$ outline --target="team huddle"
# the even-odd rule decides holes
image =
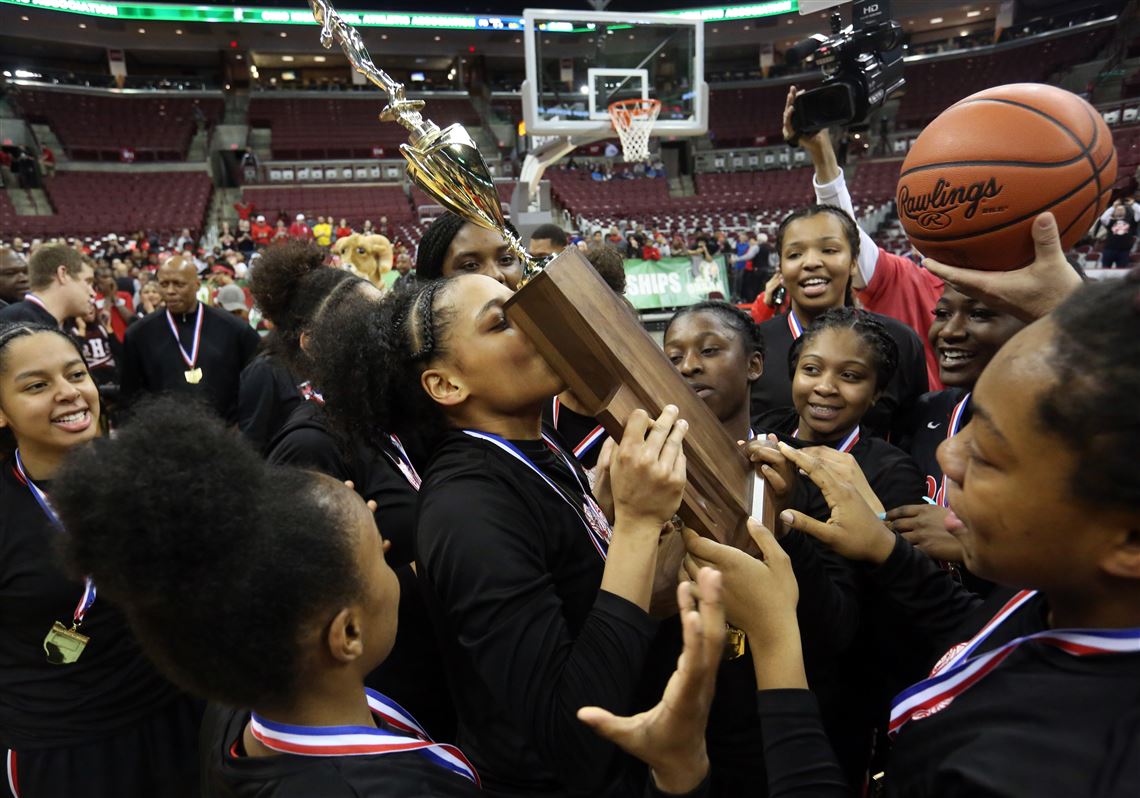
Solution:
[[[67,247],[44,247],[29,263],[29,294],[0,313],[0,734],[11,795],[174,796],[1128,796],[1140,794],[1140,610],[1140,271],[1090,284],[1068,263],[1053,213],[1035,216],[1026,243],[1033,262],[1008,272],[909,260],[880,249],[858,222],[827,132],[799,138],[814,163],[816,202],[787,214],[774,236],[780,294],[750,311],[715,298],[677,310],[664,328],[663,352],[741,449],[777,505],[772,529],[752,518],[744,549],[697,536],[677,515],[686,486],[686,420],[672,403],[656,417],[636,410],[619,436],[609,436],[505,312],[524,270],[501,235],[448,212],[430,225],[417,248],[414,278],[392,290],[330,265],[316,241],[273,243],[249,271],[251,298],[272,329],[262,346],[248,323],[200,301],[194,263],[176,255],[157,270],[165,306],[125,328],[122,395],[111,424],[79,341],[62,323],[89,311],[91,268]],[[620,255],[598,242],[585,255],[619,296],[624,286]],[[245,400],[276,419],[254,445],[233,429]]]

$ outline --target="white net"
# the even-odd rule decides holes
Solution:
[[[632,99],[613,103],[608,107],[613,125],[619,136],[623,149],[624,159],[628,162],[641,162],[649,160],[649,139],[655,122],[661,110],[661,103],[657,100]]]

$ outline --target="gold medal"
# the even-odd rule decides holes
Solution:
[[[726,660],[734,660],[743,656],[745,652],[746,635],[743,631],[726,623],[726,631],[725,650],[723,658]]]
[[[56,620],[44,640],[43,647],[49,663],[56,665],[72,664],[78,660],[89,641],[89,637],[82,634],[73,626],[69,629]]]
[[[187,383],[192,384],[198,384],[202,380],[203,374],[201,368],[194,368],[184,372],[184,376]]]

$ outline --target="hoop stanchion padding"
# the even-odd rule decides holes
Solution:
[[[618,134],[623,148],[624,158],[627,162],[649,161],[649,138],[661,108],[660,101],[653,99],[632,99],[612,103],[608,107],[610,117]]]

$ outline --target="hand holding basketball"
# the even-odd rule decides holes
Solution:
[[[1027,267],[1040,253],[1035,245],[1038,234],[1034,220],[1047,211],[1055,218],[1054,233],[1065,250],[1086,233],[1106,207],[1116,178],[1117,159],[1111,133],[1096,109],[1074,94],[1054,86],[1027,83],[1000,86],[974,94],[948,108],[921,133],[904,162],[898,185],[897,200],[900,220],[910,240],[923,255],[944,264],[961,268],[1002,271]]]
[[[950,266],[931,259],[924,260],[923,265],[932,273],[954,286],[963,293],[981,301],[992,308],[1007,312],[1025,321],[1032,321],[1048,313],[1081,284],[1081,279],[1066,259],[1055,219],[1052,213],[1043,213],[1035,219],[1032,230],[1035,259],[1028,266],[1008,272],[992,272]]]

